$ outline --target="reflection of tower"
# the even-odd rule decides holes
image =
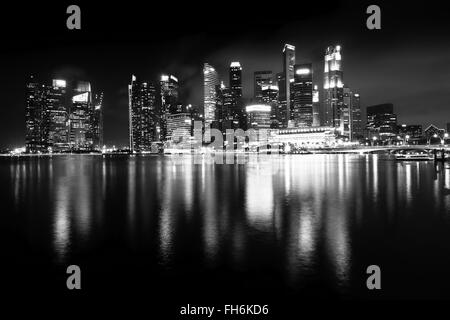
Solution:
[[[338,129],[341,128],[342,113],[343,105],[343,76],[342,63],[341,46],[331,46],[327,48],[325,56],[324,75],[324,125],[328,126],[332,126]]]
[[[205,62],[203,69],[204,81],[204,118],[207,125],[211,124],[215,119],[216,90],[216,86],[219,85],[219,77],[217,71],[212,66]]]

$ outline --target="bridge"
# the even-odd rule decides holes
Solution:
[[[445,154],[450,152],[450,147],[446,145],[445,146],[439,145],[410,145],[406,146],[403,145],[399,146],[367,146],[347,147],[324,149],[319,150],[328,153],[354,153],[359,154],[382,153],[391,153],[398,150],[422,150],[435,151],[433,150],[439,151],[444,150]]]

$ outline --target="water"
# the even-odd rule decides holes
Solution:
[[[1,238],[3,285],[12,291],[45,294],[65,293],[65,268],[72,263],[82,268],[84,293],[126,296],[151,291],[180,303],[215,299],[219,300],[250,296],[271,302],[280,297],[298,298],[450,298],[450,166],[428,162],[397,162],[382,155],[308,155],[274,156],[268,161],[233,165],[193,164],[192,157],[175,164],[168,156],[114,157],[70,155],[34,158],[0,158],[1,199]],[[382,273],[382,291],[376,292],[366,290],[366,267],[373,264],[380,265]]]

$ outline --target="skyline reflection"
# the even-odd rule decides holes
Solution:
[[[347,293],[361,275],[367,251],[386,263],[380,250],[396,245],[401,237],[409,237],[407,225],[416,230],[423,225],[437,231],[420,240],[426,243],[441,235],[441,219],[450,222],[450,166],[446,164],[396,162],[379,155],[294,155],[265,158],[262,163],[217,165],[207,162],[195,164],[193,158],[187,157],[176,164],[162,156],[110,158],[76,156],[15,160],[1,167],[8,182],[9,205],[29,237],[34,250],[48,252],[55,263],[62,264],[99,250],[116,251],[130,259],[146,259],[159,270],[175,270],[185,275],[194,268],[240,273],[256,273],[261,269],[275,270],[281,276],[272,281],[294,288],[307,287],[317,279],[324,279],[334,291]]]

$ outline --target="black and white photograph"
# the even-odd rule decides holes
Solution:
[[[2,309],[63,317],[55,308],[81,312],[86,316],[127,313],[127,318],[174,319],[302,319],[309,310],[318,318],[333,310],[338,317],[365,307],[364,316],[389,305],[411,311],[416,302],[450,301],[450,10],[444,1],[235,1],[128,1],[59,1],[9,2],[2,5],[0,23],[0,232]]]

